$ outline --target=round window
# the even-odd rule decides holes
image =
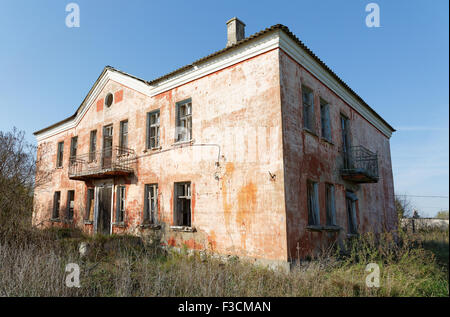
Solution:
[[[105,104],[108,108],[109,107],[111,106],[113,102],[113,98],[114,98],[112,93],[108,93],[105,99]]]

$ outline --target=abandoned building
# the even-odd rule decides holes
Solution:
[[[393,230],[397,226],[390,152],[390,136],[396,131],[285,26],[275,25],[245,38],[245,24],[236,18],[227,21],[227,42],[225,48],[163,76],[149,81],[138,78],[109,66],[105,67],[74,115],[34,133],[38,141],[37,178],[46,178],[35,190],[33,220],[35,226],[78,227],[87,233],[148,235],[158,234],[166,246],[183,247],[256,260],[262,263],[285,265],[291,261],[320,251],[337,242],[367,231],[378,233]]]

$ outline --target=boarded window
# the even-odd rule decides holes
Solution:
[[[119,141],[121,149],[125,150],[128,146],[128,121],[126,120],[120,122],[120,137]]]
[[[63,142],[59,142],[57,148],[57,167],[62,167],[63,165],[63,156],[64,146],[64,142],[62,141]]]
[[[160,145],[160,111],[158,110],[154,111],[147,114],[147,148],[150,149],[158,148]]]
[[[96,160],[96,156],[97,140],[97,130],[94,130],[90,132],[90,136],[89,155],[89,162],[92,162]]]
[[[52,219],[57,219],[59,218],[60,206],[60,199],[61,195],[60,191],[57,191],[54,193],[53,204]]]
[[[176,107],[177,109],[176,114],[177,112],[177,117],[176,124],[177,122],[176,131],[176,141],[190,141],[192,138],[192,103],[190,99],[177,103]]]
[[[85,220],[89,221],[93,221],[94,207],[94,192],[95,194],[94,188],[88,188],[87,193],[86,212],[85,216]]]
[[[75,162],[77,153],[77,140],[78,140],[77,136],[71,138],[70,156],[70,163],[73,164]]]
[[[308,180],[307,183],[307,192],[308,220],[308,225],[319,225],[320,223],[319,213],[318,194],[318,185],[315,181]]]
[[[326,224],[329,225],[336,225],[335,204],[335,189],[334,185],[330,184],[325,184],[325,192],[326,212]]]
[[[191,227],[191,182],[184,182],[182,183],[175,183],[175,208],[174,221],[175,225],[180,226],[186,226]]]
[[[122,185],[121,185],[117,187],[117,192],[116,199],[117,197],[116,210],[116,223],[120,223],[124,222],[125,208],[126,191],[126,187]]]
[[[75,192],[74,190],[70,190],[68,191],[67,202],[67,215],[66,215],[68,220],[72,220],[73,219],[74,211],[74,198]]]
[[[313,91],[309,88],[305,86],[302,86],[302,90],[303,112],[303,118],[304,128],[310,131],[314,132],[315,128],[314,129],[315,124],[314,115],[314,98]]]
[[[144,210],[144,223],[148,223],[155,224],[159,221],[157,221],[158,203],[158,185],[156,184],[146,184],[145,187],[145,192],[144,203],[145,201]]]
[[[331,142],[332,140],[331,132],[330,113],[330,108],[329,104],[325,101],[321,99],[320,111],[321,113],[321,128],[322,138],[323,138]]]
[[[350,234],[357,234],[358,230],[357,227],[356,206],[357,197],[354,193],[350,191],[346,191],[346,200],[348,220],[348,229]]]

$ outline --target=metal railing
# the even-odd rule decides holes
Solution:
[[[69,160],[69,167],[68,172],[69,178],[79,177],[93,175],[100,175],[104,173],[111,173],[115,172],[132,173],[134,170],[134,164],[136,160],[135,150],[118,146],[106,148],[99,151],[91,152],[71,157]]]
[[[378,158],[377,153],[375,153],[362,146],[351,146],[348,152],[344,152],[344,166],[341,170],[341,174],[350,177],[353,175],[357,176],[359,175],[363,175],[373,180],[373,181],[377,181],[379,177],[378,164]]]

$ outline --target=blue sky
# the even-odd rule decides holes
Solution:
[[[40,1],[2,0],[0,4],[0,120],[0,130],[9,130],[14,126],[26,131],[28,140],[35,142],[32,132],[72,115],[80,104],[106,64],[143,78],[150,80],[224,47],[226,43],[225,22],[235,15],[246,23],[246,34],[250,35],[278,22],[287,26],[398,131],[392,136],[391,145],[394,180],[397,194],[449,196],[449,5],[447,0],[375,1],[354,0],[304,1],[229,0],[225,1],[86,1]],[[448,209],[449,198],[410,198],[422,215],[432,216],[440,209]],[[368,28],[365,24],[365,5],[372,1],[380,6],[381,28]],[[80,28],[67,28],[65,6],[71,2],[77,3],[80,8]]]

